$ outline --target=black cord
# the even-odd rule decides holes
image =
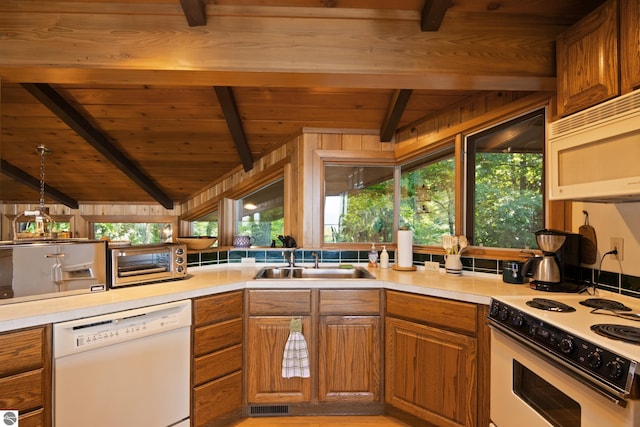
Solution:
[[[604,259],[607,255],[615,255],[618,253],[617,248],[614,248],[614,249],[608,252],[604,253],[600,260],[598,268],[598,274],[594,281],[593,286],[593,295],[595,295],[597,291],[596,287],[599,281],[599,278],[601,273],[602,263]]]

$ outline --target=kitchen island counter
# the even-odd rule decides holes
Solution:
[[[0,305],[0,332],[92,316],[157,304],[247,288],[290,288],[382,288],[482,304],[489,304],[490,298],[495,296],[530,295],[542,296],[539,291],[530,290],[527,285],[514,285],[502,283],[502,276],[496,275],[467,273],[461,276],[452,276],[443,272],[419,271],[408,272],[376,268],[369,270],[377,279],[307,279],[253,280],[256,273],[264,264],[249,265],[231,265],[191,268],[187,279],[115,289],[97,293],[65,296],[43,300],[16,302]]]

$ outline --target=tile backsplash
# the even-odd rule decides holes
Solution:
[[[256,263],[286,263],[282,248],[275,249],[249,248],[247,249],[234,249],[218,251],[194,252],[188,254],[188,266],[192,267],[212,265],[241,263],[244,258],[254,258]],[[608,271],[600,271],[589,268],[582,268],[582,278],[588,283],[593,283],[597,281],[599,288],[633,297],[640,298],[640,277],[627,275]],[[318,254],[320,263],[368,263],[368,251],[346,250],[317,250],[295,249],[295,258],[298,263],[314,263],[314,253]],[[482,258],[466,257],[462,257],[463,270],[467,271],[502,275],[503,268],[512,261]],[[426,261],[437,262],[444,269],[444,258],[443,254],[413,253],[413,265],[422,266]],[[388,249],[390,262],[395,262],[395,251]]]

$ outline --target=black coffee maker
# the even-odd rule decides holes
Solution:
[[[530,286],[533,289],[552,292],[578,292],[583,286],[581,275],[580,258],[580,235],[556,230],[544,229],[534,233],[539,247],[543,252],[543,256],[536,256],[528,259],[523,266],[522,273],[524,277],[531,277]]]

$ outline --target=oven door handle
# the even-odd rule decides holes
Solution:
[[[551,356],[561,364],[554,366],[567,374],[603,397],[615,404],[624,408],[628,405],[624,399],[625,395],[613,389],[606,388],[598,385],[583,376],[585,375],[560,358],[533,345],[527,340],[510,331],[510,330],[499,324],[492,323],[488,326],[495,331],[501,333],[525,346],[528,349],[545,358]]]

